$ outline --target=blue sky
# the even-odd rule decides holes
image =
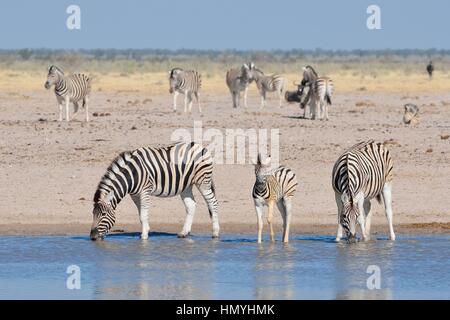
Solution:
[[[108,48],[213,49],[262,50],[279,49],[314,49],[318,48],[340,50],[363,49],[450,49],[450,0],[411,1],[405,0],[328,0],[314,1],[292,0],[183,0],[137,0],[117,1],[95,0],[28,0],[1,0],[0,7],[0,49],[35,48]],[[81,30],[71,31],[66,28],[67,8],[71,3],[81,7]],[[381,7],[381,30],[369,31],[366,26],[367,8],[371,3]]]

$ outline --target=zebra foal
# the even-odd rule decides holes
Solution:
[[[89,122],[89,116],[88,101],[91,90],[91,84],[92,78],[84,74],[73,74],[65,76],[63,71],[59,68],[53,65],[49,67],[48,72],[47,79],[44,85],[46,89],[50,89],[54,84],[55,88],[54,91],[56,96],[59,108],[59,121],[62,121],[63,117],[63,104],[65,105],[66,117],[66,122],[70,121],[69,116],[69,103],[73,103],[74,107],[74,114],[78,112],[80,100],[86,112],[86,122]]]
[[[215,195],[214,184],[212,178],[213,163],[210,153],[199,144],[192,142],[190,143],[178,143],[164,147],[143,147],[135,150],[121,153],[111,164],[101,179],[94,196],[93,221],[90,234],[91,240],[102,239],[108,233],[115,221],[115,209],[120,202],[128,193],[139,210],[139,215],[142,228],[141,239],[147,239],[149,230],[148,217],[151,196],[162,197],[169,197],[180,195],[186,209],[186,219],[182,230],[177,236],[186,238],[190,233],[196,207],[196,202],[193,195],[193,185],[197,187],[207,204],[213,227],[213,237],[219,237],[218,204]]]
[[[277,74],[266,76],[260,69],[255,69],[253,75],[258,89],[261,96],[261,108],[265,107],[266,103],[266,92],[277,92],[279,99],[279,107],[281,107],[282,103],[284,87],[284,76]]]
[[[174,68],[169,72],[170,94],[174,93],[173,94],[173,110],[176,111],[177,105],[177,97],[179,93],[184,94],[184,112],[187,112],[187,107],[190,113],[192,109],[193,94],[195,96],[198,106],[199,112],[202,112],[200,103],[199,98],[199,93],[202,83],[201,79],[201,75],[197,71],[191,70],[184,70],[180,68]]]
[[[257,216],[258,232],[258,243],[262,242],[262,235],[263,223],[262,218],[264,206],[268,206],[268,216],[267,220],[270,230],[270,239],[274,242],[273,219],[273,213],[274,205],[276,204],[282,216],[283,222],[283,236],[282,241],[286,243],[289,241],[289,229],[292,216],[292,198],[295,192],[297,184],[296,176],[292,170],[283,166],[276,168],[272,168],[271,163],[271,158],[262,159],[262,157],[259,153],[255,164],[254,162],[256,180],[253,189],[252,195]]]
[[[336,241],[340,241],[344,229],[349,242],[354,242],[356,239],[356,224],[360,225],[363,240],[370,240],[371,212],[371,199],[376,197],[379,203],[383,200],[390,233],[390,239],[395,241],[395,235],[393,227],[392,196],[393,162],[389,150],[381,143],[376,143],[372,140],[359,143],[353,146],[342,154],[335,163],[332,174],[332,185],[335,192],[335,198],[338,209],[338,228]]]

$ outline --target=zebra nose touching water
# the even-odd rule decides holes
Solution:
[[[332,174],[332,185],[335,192],[335,198],[338,209],[338,228],[336,241],[340,241],[344,229],[349,242],[356,242],[356,224],[360,225],[363,240],[370,240],[371,212],[371,199],[376,197],[379,202],[383,201],[389,227],[390,239],[395,241],[395,235],[393,227],[392,196],[393,162],[389,150],[382,144],[371,140],[359,143],[353,146],[342,154],[335,163]]]
[[[255,165],[255,172],[256,180],[253,189],[253,198],[257,216],[258,228],[258,243],[262,242],[262,235],[263,223],[262,218],[264,206],[268,206],[268,216],[267,221],[269,225],[271,241],[274,241],[273,220],[273,213],[274,207],[276,204],[283,218],[283,234],[282,241],[286,243],[289,241],[289,229],[292,216],[292,198],[295,192],[297,185],[297,181],[296,176],[292,170],[283,166],[272,168],[271,159],[270,157],[263,159],[259,153]]]
[[[56,87],[54,91],[56,96],[59,109],[59,121],[62,121],[63,117],[63,105],[65,106],[66,116],[66,121],[70,121],[69,116],[69,104],[74,103],[74,114],[78,112],[80,100],[86,112],[86,122],[89,122],[89,116],[88,101],[91,88],[92,77],[82,74],[74,74],[65,76],[63,71],[59,68],[55,66],[49,66],[47,78],[44,86],[47,90],[54,86]]]
[[[186,209],[186,218],[183,228],[177,236],[186,238],[190,233],[196,207],[196,202],[193,195],[193,186],[197,187],[207,204],[213,228],[212,234],[214,238],[219,237],[218,204],[215,194],[215,190],[212,175],[213,166],[211,156],[207,149],[196,143],[178,143],[164,147],[144,147],[128,152],[123,152],[113,161],[100,181],[94,196],[93,221],[90,234],[92,240],[102,239],[110,231],[116,220],[115,209],[120,202],[128,193],[139,210],[139,216],[142,227],[141,239],[147,239],[149,230],[148,217],[151,196],[168,197],[180,195]]]
[[[187,108],[191,113],[192,107],[193,96],[195,96],[198,106],[199,112],[202,112],[200,103],[199,98],[199,92],[202,84],[201,76],[197,71],[191,70],[184,71],[183,69],[179,68],[174,68],[169,72],[170,94],[173,94],[173,110],[176,111],[177,107],[177,97],[179,93],[184,94],[184,112],[187,112]]]

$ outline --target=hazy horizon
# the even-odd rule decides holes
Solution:
[[[275,50],[288,51],[293,49],[350,51],[355,50],[427,50],[431,49],[450,50],[450,42],[445,42],[450,26],[447,16],[450,11],[450,2],[442,0],[416,3],[405,0],[349,0],[344,3],[331,0],[318,1],[280,0],[275,3],[269,0],[251,1],[244,2],[235,0],[222,1],[200,0],[185,1],[181,0],[157,1],[129,0],[125,4],[103,0],[94,1],[80,0],[48,0],[33,2],[24,0],[6,1],[0,3],[0,49],[106,49],[155,49],[168,50],[191,49],[222,51],[226,50],[249,51],[270,51]],[[66,27],[67,7],[76,3],[81,9],[81,30],[70,30]],[[371,4],[377,4],[381,10],[381,30],[369,30],[366,25],[367,16],[366,9]]]

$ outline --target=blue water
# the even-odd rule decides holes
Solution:
[[[138,234],[111,235],[101,242],[91,242],[88,237],[32,236],[25,237],[7,236],[0,237],[0,299],[235,299],[450,299],[450,235],[413,236],[399,236],[395,243],[382,238],[366,243],[361,242],[354,244],[334,243],[332,236],[294,236],[287,246],[280,242],[257,244],[254,235],[223,235],[220,240],[213,240],[208,236],[196,236],[186,239],[179,239],[173,234],[153,233],[148,241],[141,241]],[[70,265],[77,265],[80,269],[80,279],[81,289],[67,289],[66,280],[71,275],[65,272]],[[380,271],[380,289],[368,290],[367,280],[372,275],[366,272],[370,265],[378,266]]]

